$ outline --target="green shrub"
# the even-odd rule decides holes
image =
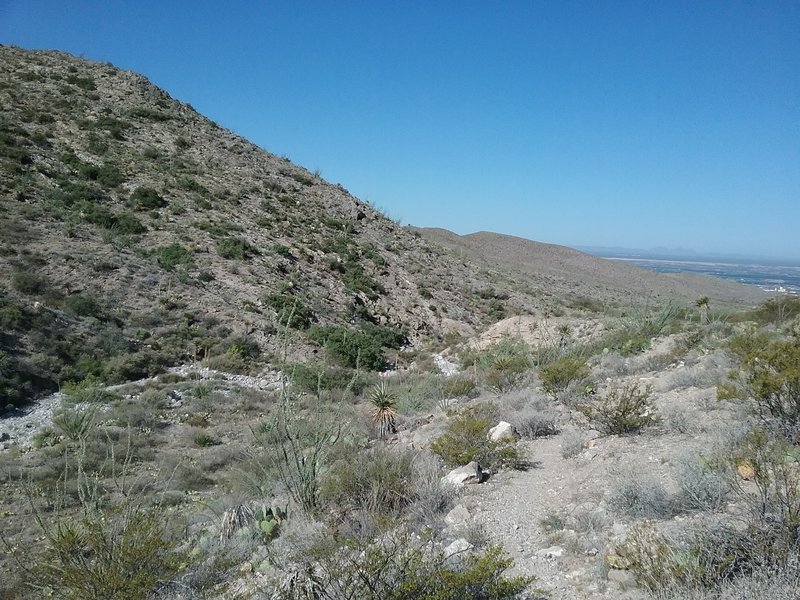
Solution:
[[[68,382],[63,384],[62,388],[62,392],[67,400],[74,404],[87,403],[99,403],[108,404],[119,397],[112,392],[106,390],[105,386],[97,379],[90,376],[79,382]]]
[[[327,598],[357,598],[367,600],[507,600],[524,597],[524,592],[535,579],[525,577],[503,578],[503,572],[511,566],[511,559],[504,556],[499,546],[491,547],[484,551],[448,558],[430,540],[416,536],[404,530],[396,530],[372,539],[336,535],[322,537],[302,555],[292,555],[286,558],[301,567],[292,571],[299,574],[293,583],[302,589],[323,590]]]
[[[767,334],[737,337],[731,341],[730,348],[741,360],[740,368],[728,384],[718,387],[718,397],[735,396],[748,400],[755,414],[767,428],[782,434],[788,439],[793,439],[800,431],[800,332],[787,339],[773,339]]]
[[[193,441],[195,445],[202,448],[214,446],[220,444],[220,442],[211,436],[205,433],[198,433],[193,436]]]
[[[30,295],[40,294],[46,288],[46,283],[43,277],[36,272],[28,271],[16,271],[12,277],[12,285],[14,289],[22,293]]]
[[[232,259],[243,260],[251,257],[257,254],[257,251],[244,239],[236,237],[226,237],[216,241],[216,246],[218,254],[222,257],[228,259]]]
[[[123,212],[114,216],[110,229],[117,233],[125,235],[135,235],[143,233],[147,230],[146,226],[142,224],[136,216],[127,212]]]
[[[349,389],[355,394],[360,394],[369,382],[369,378],[355,370],[347,368],[338,368],[316,363],[297,363],[288,368],[289,377],[294,390],[315,394],[322,391],[341,390]]]
[[[76,86],[86,91],[92,91],[96,90],[95,80],[91,76],[83,77],[73,74],[71,74],[66,77],[66,81],[71,84]]]
[[[364,331],[355,331],[344,327],[332,326],[311,326],[308,331],[310,339],[319,345],[324,346],[331,356],[343,365],[352,368],[364,368],[370,370],[383,370],[386,366],[386,359],[383,352],[384,347],[399,348],[405,339],[404,334],[393,328],[364,324]]]
[[[555,360],[549,364],[540,368],[539,375],[542,385],[543,390],[554,398],[557,398],[559,394],[565,392],[572,383],[581,381],[588,376],[590,371],[585,359],[581,357],[571,356],[565,356]]]
[[[192,254],[189,250],[178,244],[173,244],[156,249],[156,262],[164,269],[170,271],[174,270],[178,266],[188,266],[192,260]]]
[[[474,380],[469,377],[461,375],[447,377],[442,384],[442,395],[446,398],[450,398],[467,397],[471,395],[476,386]]]
[[[483,468],[493,470],[505,468],[520,468],[524,466],[524,458],[514,439],[507,438],[496,441],[489,440],[489,430],[496,422],[498,413],[495,406],[487,404],[481,404],[462,411],[450,421],[444,434],[431,442],[431,451],[440,457],[446,465],[453,467],[463,466],[475,460]]]
[[[155,189],[147,187],[139,187],[131,194],[130,203],[135,210],[154,210],[166,206],[167,202]]]
[[[506,337],[500,341],[482,350],[467,353],[463,360],[464,365],[475,364],[481,372],[487,385],[492,389],[501,392],[507,391],[520,385],[531,367],[530,348],[524,341],[518,338]]]
[[[783,297],[770,298],[758,308],[744,315],[744,318],[755,320],[760,325],[774,324],[780,326],[795,319],[800,313],[800,297],[792,296],[781,296]]]
[[[625,434],[638,433],[642,428],[657,424],[660,420],[650,397],[651,391],[649,387],[643,389],[636,383],[630,383],[620,388],[615,388],[608,391],[600,399],[579,406],[578,410],[605,433],[610,434]]]
[[[124,352],[109,358],[103,363],[101,373],[104,380],[113,383],[120,383],[154,376],[163,372],[165,367],[180,360],[181,356],[166,354],[163,350],[159,352],[149,348],[143,348],[132,352]]]
[[[109,188],[116,188],[124,182],[124,177],[118,167],[109,163],[105,163],[99,166],[89,163],[81,163],[79,170],[81,175],[85,178],[91,181],[95,181],[104,187]]]
[[[67,310],[78,316],[85,317],[95,317],[99,318],[102,314],[102,307],[96,299],[80,294],[75,294],[67,297],[64,302],[64,305]]]
[[[384,448],[376,448],[354,454],[350,453],[347,458],[336,462],[325,477],[321,487],[321,497],[322,501],[345,514],[355,511],[367,511],[383,517],[398,517],[405,508],[413,502],[413,491],[415,484],[414,454],[410,452],[399,452]]]
[[[92,513],[75,520],[59,519],[55,523],[44,525],[45,539],[44,556],[32,565],[30,586],[43,596],[75,600],[145,600],[180,572],[187,558],[177,550],[176,543],[168,537],[165,517],[157,509],[125,511],[117,515]]]
[[[302,330],[308,329],[314,316],[312,311],[308,308],[300,298],[288,293],[273,293],[266,297],[266,303],[277,312],[277,321],[282,325]]]

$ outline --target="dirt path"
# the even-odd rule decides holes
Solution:
[[[676,490],[676,469],[682,455],[709,448],[717,431],[731,421],[733,415],[715,401],[715,386],[705,384],[706,373],[715,369],[715,356],[700,356],[690,368],[682,363],[657,371],[614,377],[612,384],[635,380],[652,386],[654,403],[665,420],[659,425],[632,436],[602,436],[597,432],[564,423],[564,431],[553,437],[519,442],[535,465],[530,470],[500,473],[482,485],[466,486],[460,501],[470,513],[473,527],[484,530],[491,543],[500,543],[515,561],[509,574],[534,576],[552,600],[638,600],[648,597],[633,585],[632,575],[625,571],[609,572],[605,558],[639,519],[622,514],[610,503],[613,493],[627,473],[639,473],[658,481],[670,494]],[[665,416],[678,413],[687,425],[684,431]],[[649,353],[663,352],[667,344],[660,344]]]

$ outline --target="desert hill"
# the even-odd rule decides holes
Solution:
[[[444,247],[475,264],[492,265],[512,278],[525,282],[533,287],[547,289],[564,298],[579,295],[601,301],[625,304],[642,302],[659,303],[670,298],[691,301],[703,296],[724,304],[747,304],[761,302],[767,298],[768,294],[754,287],[741,285],[717,278],[690,274],[659,274],[628,264],[596,257],[562,246],[537,242],[513,236],[487,232],[479,232],[461,236],[446,230],[437,228],[418,228],[419,232],[428,240]]]
[[[752,302],[758,292],[705,279],[692,284],[559,248],[492,234],[477,234],[460,238],[448,233],[402,227],[342,188],[227,131],[135,73],[61,53],[0,47],[0,287],[0,317],[4,331],[0,340],[0,404],[16,403],[62,382],[92,375],[113,383],[150,375],[167,366],[214,356],[227,369],[247,369],[272,362],[281,351],[283,326],[291,319],[292,347],[300,360],[335,342],[345,363],[380,368],[381,349],[452,331],[473,332],[507,315],[544,313],[564,305],[586,306],[586,298],[625,305],[671,298],[692,299],[704,294],[715,300]]]

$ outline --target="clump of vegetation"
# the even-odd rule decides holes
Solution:
[[[445,464],[452,467],[463,466],[475,460],[482,468],[493,470],[505,468],[521,468],[525,465],[523,453],[517,445],[515,439],[505,438],[495,441],[489,439],[489,429],[496,423],[498,412],[495,406],[487,404],[481,404],[466,409],[449,421],[446,432],[431,443],[431,451],[440,457]]]
[[[651,398],[651,389],[647,387],[643,389],[636,383],[629,383],[620,388],[614,388],[608,391],[598,400],[580,405],[577,409],[605,433],[622,435],[627,434],[637,433],[643,428],[654,425],[661,421],[657,414]]]
[[[373,407],[371,415],[372,421],[379,426],[379,434],[382,440],[397,432],[396,426],[397,408],[397,397],[390,389],[387,381],[383,381],[373,387],[369,394],[369,399]]]
[[[246,336],[239,336],[231,339],[223,344],[223,352],[220,354],[212,355],[207,361],[208,367],[219,370],[240,373],[245,373],[249,371],[258,357],[260,356],[261,351],[258,345],[252,340]]]
[[[155,189],[147,187],[139,187],[131,194],[130,201],[131,206],[137,210],[154,210],[166,206],[167,202]]]
[[[278,293],[269,294],[266,298],[266,303],[277,312],[277,321],[282,325],[297,329],[304,330],[309,328],[314,317],[313,313],[305,304],[301,298],[289,293]]]
[[[549,364],[540,368],[539,373],[539,377],[542,383],[542,387],[544,391],[555,399],[561,394],[567,390],[572,383],[579,382],[587,377],[590,371],[585,358],[576,356],[564,356],[555,360]]]
[[[221,257],[228,259],[244,260],[249,258],[258,254],[257,250],[242,238],[230,236],[217,240],[216,245],[217,251]]]
[[[117,515],[92,512],[77,520],[60,519],[52,524],[39,519],[45,535],[45,553],[31,568],[31,586],[40,593],[70,600],[97,598],[143,600],[150,597],[162,585],[177,575],[186,563],[187,557],[177,550],[176,543],[168,535],[164,516],[156,509],[134,509],[130,508]]]
[[[772,339],[769,334],[743,335],[730,340],[729,348],[740,359],[740,368],[731,374],[730,381],[718,385],[718,397],[722,399],[736,397],[748,401],[754,413],[765,427],[781,434],[788,439],[795,439],[800,431],[800,333],[796,333],[787,339]]]
[[[67,297],[64,302],[64,305],[67,310],[78,316],[87,317],[87,316],[99,318],[102,314],[103,309],[99,302],[94,298],[81,294],[75,294]]]
[[[381,518],[400,516],[403,510],[413,502],[413,491],[415,487],[417,475],[414,465],[414,454],[410,452],[399,452],[386,448],[377,448],[353,454],[349,452],[346,459],[338,460],[327,474],[321,487],[321,498],[327,504],[347,513],[365,511]]]
[[[33,271],[24,271],[20,270],[15,272],[12,277],[12,285],[14,289],[22,293],[30,295],[40,294],[46,287],[46,281],[41,275]]]
[[[333,598],[363,598],[367,600],[403,600],[412,598],[446,600],[477,598],[508,600],[520,597],[535,579],[526,577],[504,578],[503,573],[511,564],[511,559],[505,557],[499,547],[491,547],[482,552],[471,552],[464,555],[447,558],[431,539],[421,538],[404,528],[367,538],[355,536],[321,536],[302,555],[289,555],[286,560],[302,565],[300,569],[291,569],[299,575],[296,584],[304,589],[325,590],[325,594]],[[308,556],[316,557],[312,562]]]
[[[664,519],[672,516],[674,508],[673,503],[661,481],[655,477],[645,473],[629,470],[617,474],[614,478],[615,484],[610,496],[610,504],[618,511],[633,517],[643,517]]]
[[[613,330],[607,335],[603,341],[604,346],[619,353],[623,356],[628,356],[642,352],[649,347],[652,339],[676,327],[681,311],[677,305],[669,303],[662,307],[653,309],[647,307],[635,310],[625,318],[620,327]]]
[[[472,378],[462,375],[454,375],[446,378],[442,383],[442,396],[447,399],[451,398],[468,397],[473,394],[476,386],[475,382]]]
[[[173,244],[156,249],[156,262],[164,269],[168,271],[172,271],[179,266],[188,266],[192,261],[192,252],[179,244]]]
[[[62,392],[67,400],[75,404],[87,403],[90,404],[108,404],[119,397],[112,392],[107,391],[105,386],[95,377],[90,376],[79,382],[67,382],[62,387]]]
[[[462,362],[466,365],[473,364],[478,367],[488,387],[502,393],[518,387],[524,380],[531,367],[530,349],[524,341],[518,338],[506,337],[500,341],[480,351],[467,354]]]
[[[314,394],[326,391],[350,389],[354,394],[362,393],[368,382],[368,378],[357,371],[349,368],[333,367],[319,363],[297,363],[290,366],[287,370],[293,390]]]
[[[390,348],[399,349],[405,341],[405,335],[399,330],[389,327],[364,324],[360,332],[343,327],[333,326],[311,326],[308,331],[311,340],[326,348],[330,355],[344,366],[352,368],[364,368],[370,370],[383,370],[386,366],[386,359],[383,349]]]

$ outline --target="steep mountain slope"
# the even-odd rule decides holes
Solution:
[[[546,288],[564,298],[577,294],[597,300],[627,304],[638,302],[658,303],[670,299],[693,301],[703,295],[718,303],[749,304],[765,300],[769,294],[754,287],[744,286],[717,278],[687,274],[659,274],[624,263],[594,257],[567,247],[541,243],[512,236],[486,232],[480,232],[461,236],[442,229],[420,228],[419,232],[427,239],[448,249],[477,264],[493,265],[497,269],[508,273],[510,277],[525,281],[531,286]]]
[[[520,296],[499,301],[474,294],[490,284],[469,265],[453,259],[337,186],[226,131],[148,82],[143,76],[60,53],[0,47],[0,278],[0,313],[4,330],[0,343],[0,405],[71,378],[94,374],[113,381],[145,375],[165,365],[208,355],[232,354],[250,360],[260,349],[262,359],[280,348],[279,325],[293,315],[295,329],[306,330],[311,324],[339,326],[368,333],[379,343],[401,336],[439,335],[455,324],[477,326],[505,310],[534,311],[537,300]],[[315,340],[300,334],[291,346],[299,349],[321,346],[335,331],[317,328]]]

